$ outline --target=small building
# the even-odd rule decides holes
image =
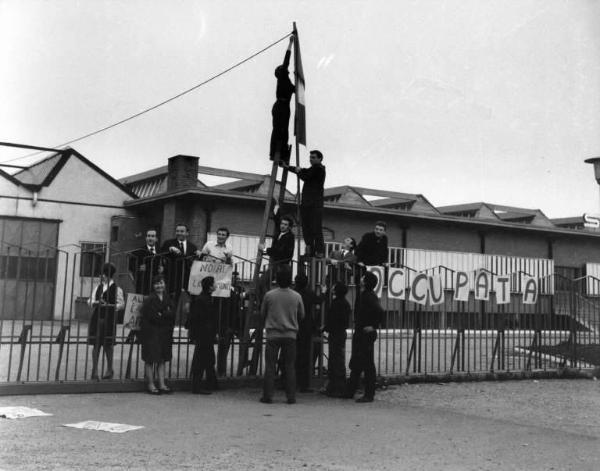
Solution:
[[[12,175],[0,169],[0,312],[4,317],[30,319],[70,318],[74,315],[75,299],[90,296],[92,280],[98,277],[103,263],[107,260],[112,217],[127,215],[123,202],[137,198],[136,194],[73,149],[52,155]]]

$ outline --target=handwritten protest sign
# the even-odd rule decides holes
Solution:
[[[144,299],[144,295],[135,293],[127,293],[127,298],[124,316],[124,327],[128,327],[132,330],[140,330],[141,320],[141,314],[140,309],[142,305]]]
[[[226,298],[230,297],[231,282],[233,267],[227,264],[198,261],[194,261],[191,268],[188,289],[189,293],[193,295],[199,295],[202,290],[201,283],[203,279],[210,276],[214,277],[216,290],[213,293],[213,297],[222,297]]]

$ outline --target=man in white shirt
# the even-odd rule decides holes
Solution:
[[[203,247],[201,253],[201,259],[208,262],[232,264],[232,258],[233,252],[231,247],[226,243],[230,233],[229,229],[225,227],[221,227],[217,229],[217,241],[207,241]]]

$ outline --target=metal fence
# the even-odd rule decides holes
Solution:
[[[600,280],[590,275],[577,279],[570,279],[548,271],[548,264],[540,264],[537,275],[539,289],[535,304],[524,304],[518,281],[511,281],[510,303],[499,304],[493,290],[487,300],[475,299],[473,290],[466,301],[454,300],[455,287],[451,281],[443,282],[444,302],[434,305],[422,305],[409,300],[410,284],[406,286],[407,299],[392,299],[384,285],[380,299],[385,312],[375,349],[376,362],[380,375],[452,374],[558,368],[562,366],[585,367],[592,366],[581,353],[592,346],[600,346]],[[92,347],[87,340],[91,311],[89,303],[99,282],[100,266],[105,259],[106,246],[71,247],[67,248],[38,247],[34,249],[3,243],[0,247],[0,383],[70,381],[90,381],[92,372]],[[263,369],[261,324],[256,311],[256,296],[248,295],[254,266],[252,261],[236,259],[231,299],[217,299],[219,307],[219,340],[216,344],[219,376],[261,375]],[[354,306],[357,294],[359,275],[354,267],[348,270],[312,259],[309,263],[295,264],[295,271],[307,271],[317,294],[322,294],[323,302],[314,308],[318,326],[322,323],[327,313],[328,298],[333,283],[340,278],[349,285],[348,301]],[[144,371],[140,348],[135,336],[117,317],[113,351],[114,379],[143,379]],[[173,358],[166,369],[170,378],[188,378],[193,352],[186,329],[178,324],[174,329]],[[129,253],[120,253],[110,257],[117,268],[115,279],[126,295],[139,290],[138,280],[140,260]],[[314,373],[323,375],[327,367],[327,335],[315,330],[313,339],[315,354]],[[442,265],[413,268],[396,260],[392,265],[405,267],[411,273],[434,273],[450,281],[454,270]],[[108,368],[104,356],[100,362],[100,377]],[[350,356],[350,334],[346,350],[347,361]],[[270,276],[266,276],[264,290],[271,284]],[[150,263],[147,270],[155,270]]]

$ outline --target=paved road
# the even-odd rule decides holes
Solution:
[[[283,395],[272,406],[257,402],[260,392],[256,389],[222,391],[211,396],[194,396],[184,391],[160,398],[138,393],[0,397],[0,405],[19,405],[40,408],[54,416],[14,420],[0,419],[0,468],[8,470],[77,469],[128,469],[277,470],[298,469],[321,470],[395,470],[410,469],[501,470],[512,469],[535,470],[600,470],[600,381],[584,380],[530,381],[403,385],[380,392],[373,404],[362,404],[310,394],[299,395],[299,402],[291,407],[283,403]],[[121,434],[64,428],[60,424],[93,420],[143,425],[145,429]]]

